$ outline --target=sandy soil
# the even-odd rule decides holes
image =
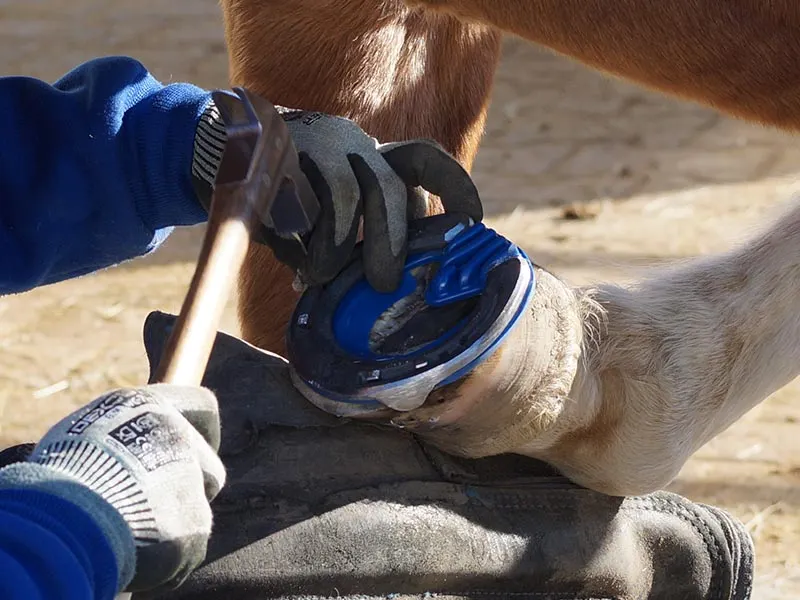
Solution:
[[[492,111],[475,172],[492,225],[525,247],[534,259],[574,283],[632,277],[649,264],[725,249],[777,210],[800,188],[795,174],[800,170],[800,149],[790,136],[726,119],[706,109],[668,99],[607,78],[518,41],[509,40],[498,77]],[[25,295],[0,299],[0,445],[33,439],[58,418],[111,386],[143,383],[147,372],[140,338],[143,319],[153,309],[177,312],[191,273],[203,230],[196,228],[179,231],[156,255],[78,280],[48,287]],[[0,0],[0,73],[32,75],[52,81],[79,62],[97,55],[126,54],[139,58],[162,80],[190,80],[202,86],[225,86],[227,65],[218,9],[212,0],[125,3],[105,0]],[[689,463],[671,488],[693,499],[724,507],[748,524],[758,547],[756,600],[800,597],[800,385],[792,382],[703,449]],[[225,318],[225,330],[237,333],[232,306]]]

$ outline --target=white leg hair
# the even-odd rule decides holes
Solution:
[[[463,381],[434,393],[423,408],[394,418],[451,452],[474,457],[507,452],[521,453],[550,462],[578,483],[611,494],[642,494],[668,485],[694,452],[800,373],[800,204],[796,201],[782,217],[736,249],[655,269],[637,283],[573,289],[541,269],[532,309],[496,354]]]

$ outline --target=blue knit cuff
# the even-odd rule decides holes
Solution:
[[[125,126],[126,135],[134,137],[134,142],[138,147],[137,156],[141,164],[137,171],[138,176],[131,183],[137,198],[137,210],[142,221],[153,231],[179,226],[191,226],[207,221],[207,214],[197,197],[191,183],[196,133],[201,117],[211,102],[211,93],[189,84],[175,83],[167,86],[143,100],[130,110],[130,123]]]
[[[125,589],[135,574],[136,554],[133,536],[129,527],[121,515],[104,499],[76,479],[58,471],[38,464],[25,462],[13,464],[0,470],[0,490],[15,491],[32,490],[60,498],[79,508],[89,516],[102,533],[116,560],[119,590]]]

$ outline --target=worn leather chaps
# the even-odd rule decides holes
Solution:
[[[179,589],[156,596],[165,600],[365,599],[586,600],[747,600],[751,594],[754,554],[751,539],[740,523],[724,512],[664,491],[640,497],[608,497],[573,484],[542,463],[514,454],[478,460],[457,459],[439,451],[404,431],[334,418],[310,405],[292,388],[285,361],[220,332],[203,383],[217,393],[222,413],[222,454],[229,481],[214,503],[215,523],[206,561]],[[176,317],[152,312],[145,325],[145,347],[153,373]]]

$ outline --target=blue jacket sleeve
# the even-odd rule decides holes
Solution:
[[[198,224],[208,216],[195,198],[190,181],[195,129],[201,114],[211,99],[210,92],[186,83],[160,84],[139,62],[127,57],[106,57],[82,64],[52,85],[29,77],[0,77],[0,294],[16,293],[101,269],[152,251],[164,241],[174,226]]]
[[[110,545],[99,527],[87,513],[64,499],[37,490],[3,489],[0,494],[0,597],[4,600],[113,600],[118,590],[118,574],[116,560]]]

